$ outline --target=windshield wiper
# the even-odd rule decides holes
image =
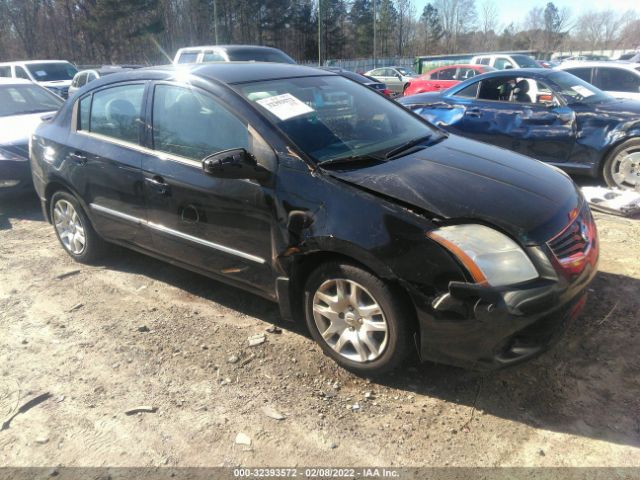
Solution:
[[[403,144],[398,147],[393,149],[386,153],[385,158],[387,160],[393,159],[393,158],[406,151],[421,144],[426,141],[431,139],[433,136],[432,134],[428,134],[420,137],[415,138]]]
[[[367,154],[363,155],[354,155],[346,157],[342,157],[329,159],[318,162],[317,166],[325,167],[334,166],[344,164],[364,163],[379,162],[377,163],[386,161],[385,159],[372,155]]]

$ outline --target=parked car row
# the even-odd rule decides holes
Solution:
[[[63,98],[67,97],[69,88],[72,80],[77,71],[76,67],[67,61],[55,60],[37,60],[31,61],[10,62],[0,63],[0,77],[24,79],[38,84],[48,89],[57,95]]]

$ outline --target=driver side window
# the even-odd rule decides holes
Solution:
[[[234,148],[242,148],[249,149],[249,135],[247,125],[212,97],[197,90],[180,86],[159,84],[155,87],[153,103],[153,139],[154,149],[171,154],[195,160],[200,160],[213,153]]]

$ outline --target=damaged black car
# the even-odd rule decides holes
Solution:
[[[305,320],[310,332],[326,354],[346,368],[365,375],[394,369],[416,350],[421,359],[479,369],[491,369],[520,362],[542,352],[578,314],[597,267],[598,237],[589,208],[570,177],[555,168],[517,154],[444,132],[375,91],[327,71],[292,65],[248,63],[146,69],[111,75],[85,86],[52,120],[41,125],[31,140],[32,173],[44,212],[65,251],[78,262],[95,262],[110,242],[128,247],[233,285],[278,302],[284,319]]]

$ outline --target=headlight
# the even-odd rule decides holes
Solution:
[[[539,275],[529,258],[518,244],[503,234],[491,228],[477,224],[466,224],[443,227],[426,234],[452,253],[465,267],[477,283],[495,286],[501,286],[519,283],[537,278]]]

